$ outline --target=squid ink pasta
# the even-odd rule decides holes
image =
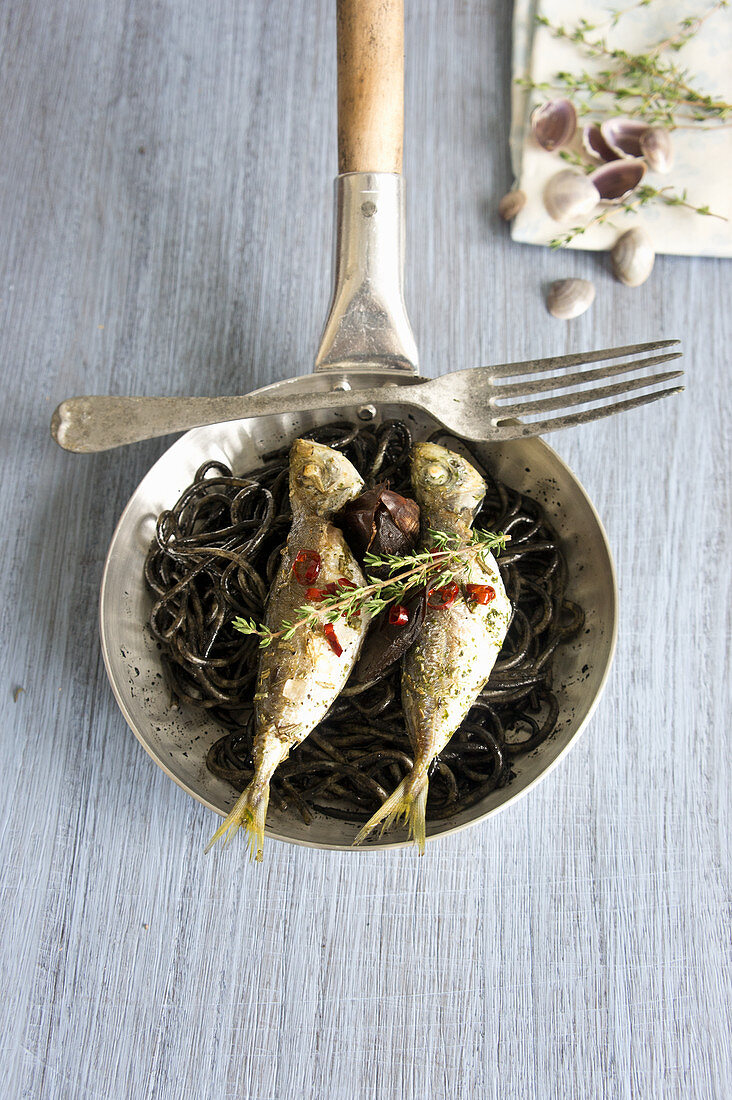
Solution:
[[[236,615],[260,620],[291,521],[288,490],[288,448],[266,456],[262,465],[239,477],[217,460],[205,463],[173,508],[160,515],[145,566],[145,579],[154,601],[148,625],[161,647],[162,664],[172,695],[180,704],[205,710],[221,733],[206,757],[209,770],[242,791],[252,775],[253,701],[258,661],[258,639],[244,636],[230,625]],[[555,650],[581,630],[584,612],[566,596],[567,566],[557,536],[536,501],[495,479],[463,442],[440,430],[431,440],[466,450],[489,487],[475,527],[511,535],[509,544],[497,560],[514,613],[506,639],[488,682],[464,722],[432,764],[426,818],[435,822],[472,806],[513,778],[512,761],[546,741],[556,727],[559,705],[551,684]],[[278,769],[271,783],[272,801],[282,809],[291,808],[309,822],[316,813],[358,824],[365,822],[412,767],[412,750],[402,719],[398,664],[370,685],[347,685],[323,720]],[[328,425],[304,436],[344,452],[370,487],[387,481],[392,490],[411,496],[409,473],[410,430],[402,420],[390,420],[374,426]]]

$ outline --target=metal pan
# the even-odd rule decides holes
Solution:
[[[304,392],[353,391],[353,406],[336,416],[331,412],[280,415],[203,427],[186,433],[159,459],[135,491],[119,522],[106,559],[101,592],[100,629],[105,666],[122,713],[145,750],[182,788],[214,811],[225,815],[236,797],[231,787],[205,769],[206,752],[222,731],[202,713],[173,707],[163,676],[158,648],[146,626],[152,602],[143,582],[144,560],[160,510],[170,508],[204,461],[218,458],[240,473],[259,465],[262,455],[290,442],[307,429],[329,422],[401,417],[409,422],[417,438],[427,436],[437,424],[399,405],[399,386],[415,383],[419,361],[403,298],[404,190],[401,169],[403,90],[403,0],[338,0],[339,175],[336,179],[334,281],[333,298],[312,375],[278,382],[257,392]],[[579,736],[595,708],[610,668],[616,638],[617,596],[612,560],[602,524],[581,485],[552,449],[537,438],[477,446],[481,457],[501,480],[540,500],[562,539],[569,566],[569,596],[584,607],[587,618],[584,634],[558,652],[555,668],[560,707],[557,730],[543,745],[514,762],[515,777],[509,786],[491,793],[479,804],[429,828],[432,838],[477,822],[518,798],[549,772]],[[322,848],[350,848],[355,828],[346,823],[318,817],[308,827],[295,815],[269,809],[267,834],[278,839]],[[394,386],[394,401],[377,409],[360,405],[357,391],[377,385]],[[395,847],[406,843],[406,834],[396,831],[369,847]]]

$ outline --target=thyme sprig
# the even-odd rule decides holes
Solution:
[[[504,550],[509,536],[479,530],[473,531],[471,541],[465,545],[458,537],[431,529],[432,546],[409,555],[378,555],[367,553],[363,560],[367,569],[366,584],[352,588],[341,588],[335,595],[327,596],[316,603],[303,605],[295,610],[295,619],[283,621],[279,630],[273,631],[253,619],[235,618],[231,623],[241,634],[259,637],[259,648],[266,648],[277,638],[289,639],[302,626],[321,626],[325,623],[333,623],[342,618],[349,622],[362,613],[375,616],[392,604],[402,602],[428,583],[432,588],[440,588],[450,583],[473,560],[487,566],[485,554]]]
[[[573,240],[595,226],[609,222],[612,217],[622,212],[628,214],[633,213],[652,202],[657,201],[669,206],[681,206],[702,216],[713,217],[727,222],[727,217],[712,212],[707,205],[698,206],[688,201],[686,189],[678,193],[671,187],[655,188],[649,185],[642,185],[624,201],[605,208],[595,215],[585,225],[572,227],[565,234],[550,240],[550,248],[554,250],[565,247]]]
[[[661,124],[669,128],[687,124],[711,123],[710,129],[732,124],[732,104],[695,88],[691,82],[696,78],[666,55],[677,53],[692,39],[711,16],[729,6],[730,0],[715,0],[704,13],[686,16],[678,22],[674,32],[637,54],[611,45],[603,31],[614,28],[628,12],[649,6],[654,0],[641,0],[625,9],[614,9],[606,23],[592,23],[582,18],[572,26],[552,23],[547,16],[537,15],[536,22],[546,27],[553,37],[573,43],[588,57],[606,65],[597,72],[582,71],[578,74],[558,72],[550,82],[535,82],[525,78],[517,78],[520,85],[550,94],[559,91],[573,98],[579,115],[605,115],[621,109],[652,124]]]

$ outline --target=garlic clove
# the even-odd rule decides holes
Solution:
[[[596,292],[594,284],[587,280],[576,278],[568,278],[553,282],[548,291],[546,302],[548,311],[556,318],[568,320],[579,316],[589,309],[595,298]]]
[[[672,169],[674,156],[672,140],[668,131],[661,128],[649,128],[640,136],[640,149],[650,171],[666,174]]]
[[[610,149],[620,157],[639,157],[641,153],[640,140],[641,136],[649,128],[647,123],[641,120],[619,117],[604,120],[600,127],[602,137]]]
[[[655,253],[651,239],[646,230],[641,226],[637,226],[620,235],[611,251],[611,263],[613,272],[617,279],[627,286],[636,287],[645,282],[650,275],[654,264]]]
[[[588,124],[583,128],[582,137],[582,146],[592,159],[598,160],[606,163],[613,161],[619,158],[619,154],[612,150],[603,137],[600,126],[596,124]]]
[[[509,221],[513,219],[525,205],[527,200],[526,194],[523,190],[517,189],[509,192],[502,197],[498,205],[498,211],[500,215],[504,220]]]
[[[589,177],[567,168],[552,176],[547,183],[544,192],[544,203],[548,213],[557,222],[590,214],[600,201],[600,194]]]
[[[534,136],[539,144],[548,151],[553,151],[561,147],[571,140],[575,132],[577,124],[577,118],[575,109],[572,103],[565,98],[550,101],[535,108],[531,116],[531,126]]]
[[[603,165],[591,173],[588,178],[596,188],[603,202],[612,203],[620,203],[637,188],[645,175],[646,167],[642,160],[634,158],[624,158]]]

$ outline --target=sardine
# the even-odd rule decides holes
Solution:
[[[328,628],[325,614],[319,615],[317,621],[299,626],[289,639],[280,636],[261,652],[255,697],[254,776],[206,847],[207,852],[222,835],[229,839],[242,827],[247,828],[252,856],[261,861],[271,777],[293,748],[303,741],[322,719],[346,683],[359,654],[368,625],[369,616],[364,611],[359,618],[339,619]],[[307,604],[307,587],[320,588],[343,579],[361,587],[366,581],[341,532],[328,519],[361,491],[364,481],[343,454],[319,443],[297,439],[290,452],[290,498],[293,517],[282,560],[267,601],[264,624],[273,632],[281,630],[284,622],[295,622],[297,609]],[[303,562],[296,562],[297,555],[305,556]]]
[[[355,843],[359,843],[381,822],[384,829],[404,815],[420,853],[424,852],[426,833],[426,810],[429,765],[444,748],[463,721],[489,677],[511,621],[512,610],[494,558],[487,550],[481,555],[484,565],[473,555],[454,575],[460,590],[450,605],[441,609],[428,605],[421,634],[403,660],[401,690],[406,727],[414,750],[414,763],[411,771],[358,834]],[[429,530],[447,533],[464,546],[471,540],[471,526],[485,495],[486,485],[479,473],[461,456],[433,443],[417,443],[412,449],[411,474],[414,493],[422,511],[422,548],[432,545]],[[468,584],[492,587],[495,594],[488,604],[477,603],[465,590]]]

